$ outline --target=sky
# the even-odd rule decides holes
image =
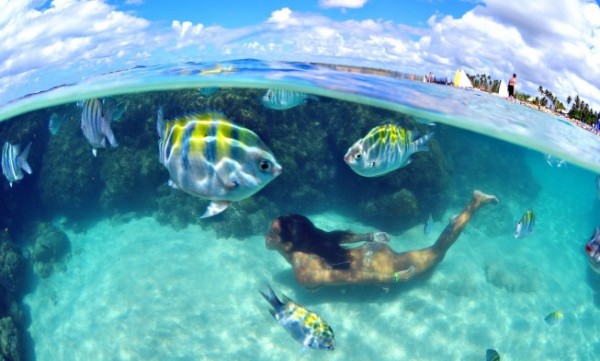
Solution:
[[[270,60],[310,60],[374,66],[410,73],[450,76],[460,67],[470,74],[484,73],[507,82],[512,73],[518,74],[517,90],[536,96],[538,86],[549,89],[565,103],[568,95],[578,95],[595,109],[600,111],[600,7],[596,1],[574,0],[523,1],[519,0],[263,0],[256,1],[238,0],[203,1],[181,0],[0,0],[0,82],[0,101],[13,98],[19,87],[61,82],[60,76],[81,77],[100,70],[116,70],[134,65],[148,65],[179,60],[203,61],[252,57]]]

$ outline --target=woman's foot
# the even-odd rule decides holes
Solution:
[[[490,203],[495,205],[499,205],[499,200],[493,195],[489,195],[482,192],[478,190],[474,190],[472,198],[471,203],[475,208],[478,208],[482,206]]]

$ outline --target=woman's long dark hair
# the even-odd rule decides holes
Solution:
[[[292,242],[292,247],[291,252],[298,251],[315,254],[322,258],[334,269],[348,269],[350,265],[350,259],[348,255],[348,250],[340,245],[342,239],[352,234],[348,231],[334,231],[328,232],[318,228],[305,216],[294,214],[290,214],[278,217],[280,228],[280,236],[283,242]]]

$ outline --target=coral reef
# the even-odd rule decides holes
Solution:
[[[13,243],[9,241],[8,237],[4,237],[0,236],[0,293],[7,301],[7,303],[0,301],[0,306],[3,304],[8,304],[8,301],[13,301],[18,292],[18,290],[22,285],[24,273],[24,260],[19,250]]]
[[[21,356],[22,355],[21,346],[19,340],[19,333],[17,328],[11,317],[0,318],[0,359],[8,361],[18,361],[22,359]]]
[[[65,267],[65,258],[70,252],[70,242],[68,236],[61,230],[50,223],[42,223],[38,225],[34,238],[34,242],[31,253],[32,257],[34,271],[42,278],[47,278],[54,270],[63,270]]]

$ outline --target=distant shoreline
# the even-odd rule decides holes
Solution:
[[[309,65],[319,66],[341,71],[364,74],[384,76],[426,82],[426,75],[421,75],[404,73],[385,69],[347,65],[313,62],[308,62]],[[554,111],[547,108],[538,106],[526,101],[516,99],[513,101],[523,106],[562,118],[577,126],[600,136],[600,131],[581,121],[570,117],[566,114]],[[485,91],[485,90],[474,88],[478,90]]]

